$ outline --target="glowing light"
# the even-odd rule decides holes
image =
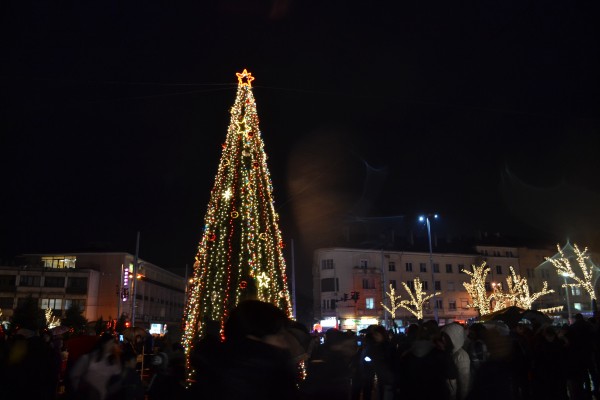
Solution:
[[[244,69],[242,73],[235,73],[238,78],[238,83],[240,87],[247,87],[252,88],[251,83],[255,78],[250,75],[252,74],[245,69]]]
[[[190,367],[189,358],[195,342],[205,331],[204,321],[212,320],[220,324],[222,333],[225,322],[231,310],[244,298],[251,297],[274,304],[291,316],[291,303],[286,274],[286,266],[282,251],[282,237],[274,204],[272,183],[259,127],[259,121],[251,83],[254,79],[248,71],[236,74],[238,81],[238,87],[234,104],[230,111],[230,122],[204,220],[202,235],[195,258],[194,267],[188,288],[184,314],[182,343],[185,349],[188,377],[192,380],[194,374]]]
[[[51,329],[60,325],[60,320],[56,316],[52,315],[52,309],[49,308],[45,310],[45,316],[46,324],[49,329]],[[1,311],[0,314],[1,316]]]
[[[419,277],[416,277],[413,282],[414,286],[414,294],[406,282],[402,282],[403,286],[408,294],[410,298],[410,300],[405,299],[398,302],[397,305],[405,309],[410,312],[419,320],[423,320],[423,312],[424,304],[430,299],[435,296],[438,296],[442,294],[441,292],[436,292],[432,294],[428,294],[423,290],[423,286],[421,281]],[[398,295],[398,300],[400,297]]]
[[[386,292],[386,296],[387,296],[390,302],[390,307],[387,306],[387,305],[382,302],[380,303],[387,312],[391,315],[393,321],[395,318],[396,310],[401,307],[399,303],[400,298],[402,297],[400,295],[396,296],[395,293],[395,289],[390,283],[389,288],[390,286],[390,292]]]
[[[488,296],[485,285],[487,275],[490,271],[490,268],[486,266],[485,262],[478,266],[472,265],[472,271],[463,268],[462,271],[471,277],[471,281],[462,283],[471,299],[471,302],[467,304],[467,307],[475,309],[479,312],[480,316],[481,316],[491,313],[490,304],[495,298],[494,292],[495,292],[498,285],[494,285],[492,294]]]
[[[597,299],[594,288],[594,283],[598,276],[598,269],[592,262],[588,262],[589,256],[586,254],[588,250],[586,246],[582,252],[576,243],[573,247],[574,255],[579,268],[579,274],[575,273],[571,264],[569,257],[567,257],[561,248],[557,245],[558,252],[561,257],[555,258],[546,257],[546,260],[550,262],[554,266],[557,273],[564,277],[568,277],[575,281],[575,283],[566,283],[561,286],[565,288],[572,287],[584,288],[592,301]]]

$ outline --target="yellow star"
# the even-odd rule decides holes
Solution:
[[[240,86],[247,86],[251,88],[251,83],[255,78],[250,75],[252,74],[245,69],[244,69],[242,73],[235,73],[238,78],[238,82]],[[246,81],[243,80],[245,79]]]
[[[269,283],[270,279],[266,273],[265,272],[261,272],[257,277],[258,283],[259,283],[259,287],[263,288],[267,288]]]
[[[246,121],[243,117],[241,121],[237,121],[235,122],[238,128],[238,131],[241,132],[245,132],[246,130]]]

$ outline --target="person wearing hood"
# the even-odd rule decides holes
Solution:
[[[449,379],[448,382],[452,400],[464,400],[467,396],[469,390],[470,370],[470,359],[468,353],[462,348],[465,341],[465,331],[462,325],[454,322],[444,326],[442,329],[442,340],[445,344],[445,348],[451,352],[453,361],[456,367],[457,373],[456,379]]]

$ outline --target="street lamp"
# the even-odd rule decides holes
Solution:
[[[430,265],[432,281],[432,290],[433,296],[432,298],[433,302],[434,318],[437,323],[438,321],[438,312],[437,303],[435,297],[435,280],[433,266],[432,239],[431,241],[431,227],[430,218],[438,219],[438,214],[427,214],[429,215],[419,217],[419,222],[426,222],[427,231],[428,235],[429,246],[430,260]]]
[[[561,272],[561,276],[563,276],[566,294],[567,307],[568,315],[568,320],[569,326],[571,323],[572,316],[571,309],[571,308],[569,296],[569,288],[567,284],[567,277],[571,277],[571,275],[572,274],[563,272],[562,274]]]

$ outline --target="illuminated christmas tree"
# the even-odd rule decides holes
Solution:
[[[185,309],[183,343],[188,359],[195,341],[201,336],[207,321],[217,321],[221,327],[221,333],[230,311],[243,299],[256,299],[274,304],[291,316],[291,304],[286,275],[286,266],[282,251],[284,245],[278,223],[278,215],[274,206],[273,189],[267,164],[267,157],[259,128],[259,121],[251,84],[254,79],[245,69],[242,73],[237,73],[238,85],[235,102],[231,110],[231,118],[225,142],[222,146],[222,153],[204,221],[202,236],[195,259],[194,270],[188,284],[188,296]]]

